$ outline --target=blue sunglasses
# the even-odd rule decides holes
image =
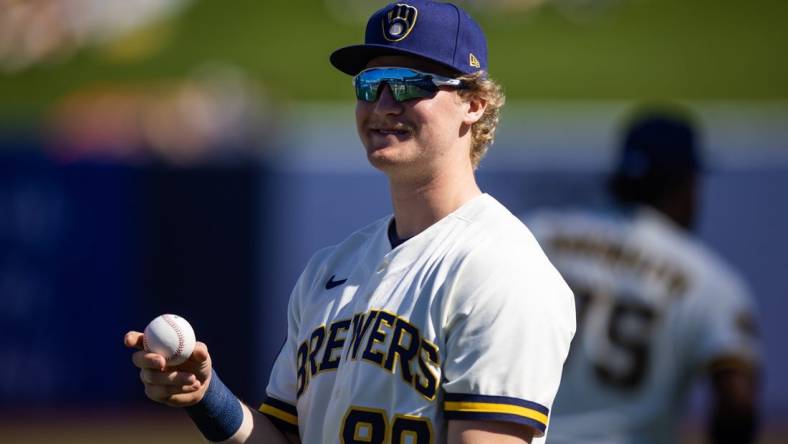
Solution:
[[[401,67],[379,67],[363,70],[352,79],[354,85],[357,99],[368,102],[375,102],[378,98],[382,83],[388,84],[395,101],[400,102],[420,98],[432,97],[438,91],[441,86],[449,86],[463,89],[464,85],[461,80]]]

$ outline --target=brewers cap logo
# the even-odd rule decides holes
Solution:
[[[412,30],[416,23],[418,11],[415,7],[405,4],[395,4],[388,13],[383,16],[382,23],[383,37],[390,42],[395,42],[400,41],[407,37]]]

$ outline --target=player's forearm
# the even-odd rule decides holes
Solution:
[[[466,420],[462,421],[452,420],[448,422],[447,433],[447,443],[452,444],[528,444],[532,442],[533,436],[533,430],[528,427],[523,426],[513,423],[490,421],[478,421]]]
[[[709,428],[709,440],[710,444],[747,444],[755,442],[757,434],[758,417],[757,412],[754,406],[750,405],[718,405],[712,413]]]
[[[749,444],[755,442],[757,434],[757,417],[755,409],[718,409],[712,415],[709,430],[709,444]]]
[[[758,421],[756,396],[757,392],[757,372],[751,369],[744,370],[734,369],[715,372],[712,376],[712,384],[714,392],[714,405],[710,420],[709,435],[711,444],[726,444],[730,443],[745,444],[754,442],[757,435],[757,429]]]

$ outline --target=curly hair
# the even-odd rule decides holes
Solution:
[[[486,73],[480,71],[475,73],[458,77],[466,85],[459,92],[461,98],[466,99],[473,96],[483,98],[487,103],[487,107],[480,120],[473,124],[471,129],[472,134],[471,161],[474,169],[478,168],[482,159],[494,141],[495,132],[500,119],[501,110],[505,102],[505,96],[501,86],[495,81],[487,77]]]

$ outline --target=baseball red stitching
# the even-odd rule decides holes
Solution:
[[[167,324],[174,329],[178,337],[178,346],[173,355],[168,359],[172,359],[180,356],[183,351],[184,347],[184,338],[183,334],[181,330],[175,322],[169,315],[163,315],[162,317]]]

